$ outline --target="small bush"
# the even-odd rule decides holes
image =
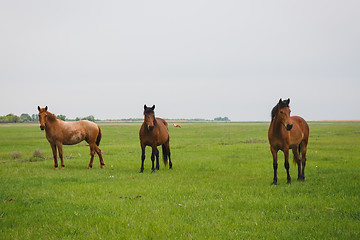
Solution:
[[[21,153],[19,152],[12,152],[11,157],[12,159],[16,159],[21,157]]]
[[[44,158],[44,154],[40,149],[36,149],[33,154],[33,157],[37,158],[41,158],[44,159],[45,157]]]

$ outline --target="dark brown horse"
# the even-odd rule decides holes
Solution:
[[[54,169],[58,169],[57,152],[58,147],[59,156],[61,160],[61,169],[64,169],[65,165],[64,166],[63,156],[62,145],[73,145],[79,143],[84,140],[89,144],[91,157],[90,162],[88,168],[92,168],[93,164],[93,159],[96,151],[100,159],[100,164],[102,169],[105,164],[102,157],[101,151],[98,146],[99,146],[101,138],[101,133],[100,129],[97,124],[86,120],[71,122],[66,122],[59,119],[53,114],[47,111],[47,106],[44,108],[40,108],[38,105],[39,114],[40,128],[46,132],[46,137],[50,144],[52,149],[54,160]]]
[[[272,118],[268,132],[268,137],[273,158],[273,166],[274,172],[273,185],[277,185],[277,170],[278,166],[277,159],[277,154],[278,150],[282,150],[284,152],[285,160],[285,168],[287,172],[287,183],[291,184],[291,178],[289,172],[289,150],[291,149],[294,157],[293,159],[294,163],[298,165],[298,180],[303,181],[305,180],[304,170],[306,162],[306,155],[309,133],[309,128],[307,122],[302,118],[298,116],[294,116],[290,117],[290,109],[289,107],[290,99],[284,100],[280,99],[277,105],[272,110]],[[300,160],[300,152],[302,156]]]
[[[159,170],[159,152],[157,146],[162,145],[163,161],[166,166],[169,159],[169,168],[172,169],[172,164],[170,154],[169,140],[168,125],[166,121],[160,118],[156,118],[154,113],[155,105],[150,108],[144,105],[144,121],[140,129],[139,134],[140,142],[142,151],[141,162],[142,160],[140,173],[142,173],[144,169],[145,151],[145,146],[150,146],[152,149],[152,153],[151,157],[152,163],[152,171],[155,172],[154,162],[156,156],[156,170]]]

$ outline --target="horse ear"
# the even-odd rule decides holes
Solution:
[[[153,105],[151,109],[154,110],[155,109],[155,105]]]
[[[47,105],[45,108],[46,112],[48,109]]]
[[[144,110],[148,109],[147,108],[146,103],[144,106]]]
[[[288,106],[290,102],[290,98],[288,98],[287,100],[287,104]]]
[[[40,106],[38,106],[38,111],[40,111]]]

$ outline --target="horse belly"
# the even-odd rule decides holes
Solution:
[[[63,144],[66,145],[72,145],[82,142],[84,139],[85,138],[81,132],[77,133],[76,133],[72,135],[66,139],[65,138]]]

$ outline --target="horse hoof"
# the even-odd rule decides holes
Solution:
[[[88,169],[92,169],[92,166],[88,166]]]
[[[287,184],[291,184],[291,181],[287,181]]]
[[[58,167],[55,167],[52,169],[57,170]]]
[[[277,182],[274,182],[270,185],[277,185]]]
[[[65,167],[61,167],[61,168],[63,171]]]
[[[102,170],[104,167],[104,165],[101,165]]]

